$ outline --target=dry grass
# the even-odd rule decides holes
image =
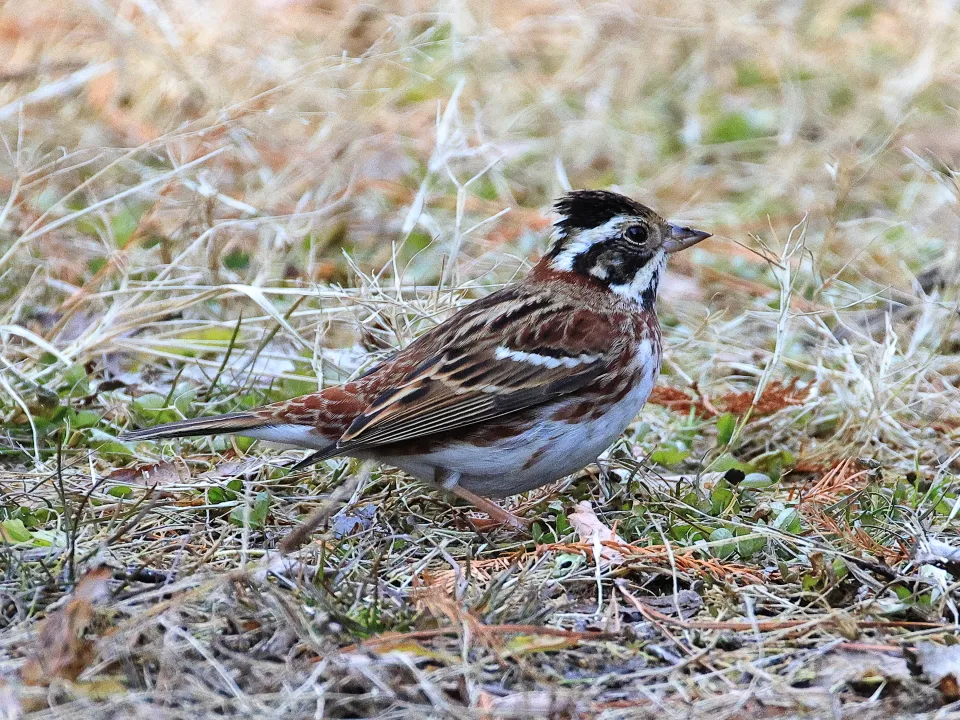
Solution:
[[[760,3],[389,2],[361,7],[330,0],[37,2],[0,4],[0,537],[0,715],[11,718],[248,717],[949,717],[959,696],[944,645],[955,644],[960,567],[954,554],[960,463],[960,239],[959,16],[945,3],[820,2]],[[717,236],[674,264],[662,301],[667,350],[659,395],[604,463],[563,484],[514,500],[538,521],[533,539],[491,527],[392,470],[336,460],[294,477],[282,466],[299,455],[223,439],[128,446],[115,438],[127,426],[235,409],[305,392],[355,374],[456,308],[521,273],[543,245],[551,199],[567,187],[616,187]],[[318,507],[337,512],[289,560],[279,557],[279,541]],[[604,544],[578,534],[568,514],[586,499],[611,532]]]

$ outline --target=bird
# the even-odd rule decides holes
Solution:
[[[314,451],[292,468],[297,470],[338,455],[380,462],[459,496],[500,523],[523,529],[528,523],[491,500],[528,491],[575,473],[590,464],[624,432],[648,399],[661,369],[662,341],[655,303],[668,256],[711,237],[710,233],[671,223],[633,198],[607,190],[574,190],[557,199],[550,248],[523,278],[467,305],[358,378],[309,394],[243,411],[173,422],[123,433],[121,439],[130,441],[231,434]]]

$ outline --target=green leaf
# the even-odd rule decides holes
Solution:
[[[67,543],[67,536],[63,531],[57,530],[37,530],[33,532],[32,542],[34,546],[45,547],[66,547]]]
[[[112,233],[116,242],[117,246],[123,246],[130,238],[136,230],[139,224],[141,218],[146,209],[146,206],[125,206],[118,209],[115,215],[111,216],[110,223]]]
[[[15,509],[11,515],[11,519],[18,519],[23,524],[26,529],[37,527],[40,523],[38,519],[34,514],[31,509],[23,506]]]
[[[791,533],[796,534],[800,533],[802,529],[802,524],[799,514],[792,508],[783,508],[772,523],[772,527]]]
[[[724,454],[711,464],[710,469],[717,472],[725,472],[731,469],[737,469],[747,474],[755,472],[755,468],[751,465],[738,460],[729,454]]]
[[[230,327],[211,326],[199,329],[188,330],[180,334],[179,337],[186,340],[193,340],[209,344],[215,347],[227,345],[234,339],[234,330]]]
[[[164,410],[167,406],[166,397],[156,393],[150,393],[141,396],[135,400],[133,404],[137,409],[148,412],[158,412]]]
[[[569,553],[559,553],[554,560],[553,576],[557,577],[565,575],[583,566],[586,562],[585,558],[581,555]]]
[[[733,436],[737,421],[734,415],[730,413],[726,413],[718,418],[717,423],[717,432],[718,430],[717,444],[722,446],[729,444]]]
[[[733,503],[735,499],[735,492],[728,481],[721,479],[716,484],[710,494],[711,509],[710,510],[711,515],[718,516],[725,512]]]
[[[229,518],[234,524],[242,527],[245,521],[245,519],[249,521],[249,527],[256,529],[261,529],[265,527],[271,501],[271,496],[265,491],[258,493],[249,511],[247,518],[244,517],[246,513],[243,505],[234,508],[231,512]]]
[[[754,538],[743,540],[739,540],[736,545],[736,549],[740,557],[745,560],[752,558],[756,554],[762,551],[766,545],[766,539],[762,538]]]
[[[831,563],[836,578],[839,580],[846,578],[850,574],[849,569],[845,561],[841,558],[837,557]]]
[[[774,481],[767,475],[760,473],[751,473],[746,475],[744,479],[739,483],[739,487],[743,489],[761,489],[769,487],[774,484]]]
[[[733,112],[721,116],[713,125],[707,134],[706,143],[721,143],[742,141],[761,137],[767,134],[764,130],[755,126],[746,115],[740,112]]]
[[[236,493],[225,488],[217,486],[213,486],[206,489],[207,502],[214,505],[228,502],[236,501]]]
[[[85,368],[81,365],[75,364],[70,366],[62,376],[62,382],[66,385],[73,385],[86,379],[87,375]]]
[[[674,539],[685,544],[693,544],[704,539],[700,530],[690,525],[684,524],[679,524],[672,527],[669,532]]]
[[[62,376],[61,395],[64,388],[67,392],[67,395],[74,397],[84,397],[90,393],[90,389],[86,371],[82,365],[71,365]]]
[[[710,548],[713,555],[720,558],[726,558],[732,555],[736,549],[734,542],[729,543]],[[710,534],[709,539],[711,542],[727,540],[732,540],[734,536],[729,529],[721,527],[716,529]]]
[[[760,66],[753,62],[744,61],[736,64],[736,71],[737,85],[742,88],[749,88],[769,82],[769,81]]]
[[[20,519],[27,529],[33,529],[38,527],[43,524],[53,521],[55,513],[48,508],[44,507],[33,509],[22,506],[13,512],[12,518]]]
[[[228,269],[236,271],[240,270],[244,270],[249,267],[250,257],[249,253],[237,249],[223,257],[223,263]]]
[[[540,544],[542,538],[544,534],[544,530],[542,526],[539,522],[535,522],[531,528],[531,534],[533,539],[536,544]]]
[[[8,519],[0,522],[0,536],[5,542],[13,544],[29,542],[33,539],[32,533],[27,529],[22,521],[18,519]]]
[[[173,401],[173,406],[182,414],[188,417],[194,414],[192,411],[192,404],[196,397],[196,393],[192,390],[180,392],[178,387],[178,392]]]
[[[251,523],[260,529],[265,526],[271,502],[271,496],[267,491],[262,491],[256,496],[250,517]]]
[[[99,413],[88,410],[72,411],[70,419],[70,424],[71,428],[76,429],[88,428],[97,425],[100,419]]]
[[[108,455],[124,457],[128,457],[136,455],[135,454],[129,443],[122,442],[105,432],[95,427],[90,429],[91,440],[99,454],[106,456]]]
[[[665,466],[670,466],[678,464],[687,458],[691,454],[689,450],[684,450],[674,447],[667,447],[654,451],[650,456],[650,460],[655,463]]]
[[[910,589],[901,585],[895,585],[891,588],[897,596],[899,600],[904,601],[908,600],[913,593]]]
[[[152,424],[173,421],[179,419],[179,415],[169,408],[166,396],[155,393],[148,393],[136,399],[131,406],[137,415],[140,416],[141,421],[148,422]]]

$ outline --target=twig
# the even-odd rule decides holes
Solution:
[[[545,626],[517,624],[505,624],[501,625],[479,625],[484,634],[495,635],[520,634],[568,638],[572,640],[607,640],[617,638],[616,634],[597,631],[571,631]],[[458,635],[462,632],[462,628],[452,627],[444,627],[400,633],[385,633],[368,638],[358,643],[346,646],[340,649],[341,652],[353,652],[363,648],[376,647],[381,645],[401,643],[410,640],[427,639],[447,635]]]
[[[351,496],[362,480],[369,476],[372,463],[367,462],[362,465],[360,469],[334,491],[322,506],[315,510],[295,529],[290,532],[280,543],[278,547],[281,553],[288,554],[300,548],[314,531],[326,522],[333,515],[339,504]]]

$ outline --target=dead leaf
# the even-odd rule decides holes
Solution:
[[[115,470],[107,476],[106,480],[113,484],[136,485],[146,487],[162,487],[166,485],[178,484],[184,481],[179,471],[172,463],[162,461],[158,463],[143,464]]]
[[[686,415],[693,409],[697,416],[703,418],[708,417],[712,414],[704,405],[702,399],[692,397],[680,389],[663,385],[655,386],[648,399],[648,403],[656,404],[678,413]]]
[[[610,543],[621,545],[628,545],[625,541],[617,535],[598,518],[589,502],[583,501],[576,505],[576,511],[568,516],[568,520],[579,536],[581,541],[599,547],[598,560],[615,565],[621,564],[624,560],[623,554],[615,549],[603,544]]]
[[[945,702],[953,702],[960,699],[960,645],[943,646],[930,642],[922,642],[917,644],[914,652],[919,666],[932,683],[936,685],[943,695]]]
[[[557,651],[578,646],[578,640],[564,637],[536,635],[522,635],[511,637],[500,651],[502,658],[513,657],[542,652]]]
[[[517,563],[517,556],[511,556],[477,559],[473,560],[469,565],[469,573],[472,582],[487,583],[496,575]],[[467,564],[461,564],[455,569],[447,569],[437,572],[424,571],[421,577],[425,586],[439,586],[448,594],[453,594],[457,586],[468,574]]]
[[[813,388],[809,385],[801,388],[797,388],[798,378],[794,378],[791,382],[787,383],[776,380],[770,383],[764,390],[760,397],[754,402],[755,391],[748,391],[737,393],[731,393],[716,400],[716,404],[722,407],[724,411],[740,416],[752,408],[752,417],[758,417],[770,415],[788,407],[802,406]]]
[[[482,711],[487,711],[481,717],[490,718],[531,718],[572,716],[576,714],[577,706],[577,694],[571,691],[545,690],[514,693],[501,697],[496,697],[491,694],[484,692],[478,707]]]
[[[693,397],[681,389],[667,386],[656,386],[647,401],[681,414],[689,414],[692,410],[698,417],[705,418],[725,411],[741,417],[749,410],[754,418],[773,414],[785,408],[803,405],[812,390],[812,386],[797,387],[798,379],[794,379],[788,383],[773,381],[767,386],[759,399],[754,402],[755,391],[747,391],[729,394],[711,400],[701,393]]]
[[[950,571],[960,568],[960,548],[938,539],[930,538],[918,538],[914,553],[914,563],[920,565],[927,564],[947,567]]]
[[[338,539],[364,531],[372,527],[376,512],[376,506],[371,503],[357,507],[345,508],[333,516],[331,532]]]
[[[645,596],[638,598],[641,603],[652,608],[665,615],[679,617],[685,620],[695,616],[703,606],[703,601],[700,595],[693,591],[684,589],[675,594],[664,596]]]
[[[197,476],[198,480],[203,480],[212,483],[219,483],[226,480],[230,480],[238,477],[251,475],[266,464],[266,459],[258,457],[253,457],[240,462],[228,462],[220,463],[211,469]]]
[[[252,574],[253,579],[258,582],[265,582],[269,575],[294,579],[305,576],[311,577],[316,574],[319,569],[315,566],[303,563],[293,557],[279,553],[271,553],[262,560]]]
[[[912,678],[906,661],[903,657],[875,651],[858,652],[843,650],[837,650],[824,658],[817,672],[817,686],[828,688],[833,687],[840,683],[871,686],[889,682],[904,683]]]
[[[86,573],[77,584],[71,598],[60,608],[46,618],[38,635],[35,649],[21,670],[21,678],[26,685],[48,685],[55,677],[73,681],[96,659],[95,644],[89,633],[95,614],[95,606],[102,604],[109,596],[108,581],[112,573],[107,567],[99,567]]]

